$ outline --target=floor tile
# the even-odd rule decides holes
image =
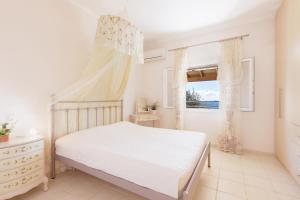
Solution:
[[[245,184],[250,186],[254,186],[264,189],[272,190],[272,185],[271,180],[267,178],[257,177],[258,176],[245,175]]]
[[[219,176],[220,168],[213,165],[209,168],[207,167],[203,170],[203,174],[208,174],[206,175],[214,176],[218,178]]]
[[[281,194],[277,194],[277,199],[280,200],[300,200],[300,198],[297,198],[285,195]]]
[[[19,195],[19,196],[14,197],[9,200],[24,200],[22,196],[23,195]]]
[[[247,175],[257,176],[260,177],[265,178],[269,178],[267,171],[262,167],[260,166],[243,166],[243,173]]]
[[[217,191],[213,189],[206,187],[204,187],[200,186],[197,191],[196,194],[195,200],[215,200]]]
[[[275,192],[272,191],[274,190],[267,190],[265,189],[252,186],[246,186],[246,190],[247,200],[275,200],[277,198]]]
[[[225,192],[240,198],[245,198],[246,196],[244,184],[241,184],[237,182],[225,180],[224,179],[220,179],[219,181],[218,190],[219,191]]]
[[[227,180],[233,181],[241,183],[244,183],[244,178],[242,173],[241,172],[237,172],[224,169],[221,169],[220,172],[220,178]]]
[[[203,186],[208,187],[213,189],[217,189],[218,185],[218,178],[214,177],[215,176],[211,176],[204,174],[203,174],[200,179],[200,186]]]
[[[293,197],[298,198],[300,198],[300,187],[297,185],[293,185],[284,183],[276,182],[272,182],[272,184],[274,188],[274,190],[278,193]]]
[[[279,169],[281,170],[271,170],[268,172],[270,179],[274,182],[279,182],[288,184],[297,185],[296,181],[295,181],[287,171],[284,171],[284,169]]]
[[[217,194],[217,198],[215,199],[220,200],[246,200],[246,198],[240,198],[230,194],[224,192],[218,191]]]

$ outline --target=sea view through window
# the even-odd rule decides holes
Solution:
[[[199,108],[214,109],[218,109],[219,107],[219,83],[216,79],[211,81],[206,81],[188,82],[186,85],[186,108]]]

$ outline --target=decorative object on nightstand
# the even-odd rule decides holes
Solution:
[[[147,103],[147,100],[144,98],[138,98],[136,101],[136,114],[147,113],[149,113],[150,112],[150,108]]]
[[[9,139],[9,135],[11,132],[13,128],[14,124],[15,123],[11,120],[8,120],[10,121],[4,123],[0,123],[0,142],[7,142]]]
[[[48,180],[45,175],[44,154],[44,141],[41,136],[35,135],[36,136],[25,137],[11,137],[8,142],[0,143],[0,200],[8,199],[21,194],[25,193],[35,187],[43,183],[45,192],[48,188],[47,186]]]
[[[157,109],[159,105],[159,103],[157,102],[152,103],[154,104],[148,104],[146,99],[144,98],[138,98],[136,102],[136,113],[131,115],[130,116],[130,121],[137,124],[140,122],[147,122],[152,121],[152,126],[155,127],[155,121],[159,121],[160,118],[159,117],[157,114]]]
[[[136,114],[148,114],[153,113],[151,114],[156,114],[156,112],[159,106],[159,102],[157,101],[156,101],[152,103],[148,103],[148,101],[144,98],[138,98],[136,102]]]
[[[157,110],[159,106],[159,102],[155,101],[157,102],[155,102],[151,104],[150,105],[151,110],[151,114],[156,115],[157,114]]]

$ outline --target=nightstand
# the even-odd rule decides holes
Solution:
[[[11,137],[8,142],[0,143],[0,200],[8,199],[21,194],[25,193],[35,187],[43,183],[45,192],[48,188],[47,186],[48,180],[45,175],[44,144],[44,139],[40,136],[25,136],[23,137]]]
[[[140,122],[145,122],[152,121],[152,124],[154,128],[155,126],[155,121],[159,121],[159,119],[160,119],[158,115],[152,114],[134,114],[130,115],[130,121],[137,124]]]

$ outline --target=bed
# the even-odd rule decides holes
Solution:
[[[59,102],[64,107],[53,105],[52,110],[52,154],[52,171],[51,176],[55,179],[55,159],[69,166],[73,167],[123,188],[146,198],[154,200],[177,200],[181,199],[186,200],[192,199],[199,177],[207,159],[210,166],[210,145],[204,133],[147,127],[141,126],[128,122],[122,121],[123,104],[122,101],[104,101],[100,102]],[[64,116],[64,123],[66,127],[66,134],[56,133],[55,124],[57,123],[56,116],[57,112],[61,112]],[[82,125],[82,121],[86,121],[85,126]],[[73,123],[74,129],[70,127]],[[69,115],[73,111],[73,116]],[[60,134],[60,138],[55,136]],[[94,115],[94,121],[91,119]]]

